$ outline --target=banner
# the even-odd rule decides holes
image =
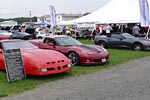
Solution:
[[[149,18],[150,20],[149,15],[149,8],[148,1],[146,0],[139,0],[140,12],[140,18],[141,26],[146,27],[144,26],[149,26]]]
[[[95,22],[81,22],[83,23],[78,23],[77,25],[77,29],[80,30],[86,30],[87,29],[91,31],[95,29],[96,27]]]
[[[50,23],[52,28],[56,26],[56,15],[54,6],[50,5],[49,4],[50,17]]]

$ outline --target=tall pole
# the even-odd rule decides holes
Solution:
[[[149,25],[148,30],[146,34],[145,39],[148,39],[149,37],[150,26]]]
[[[31,15],[31,11],[29,11],[29,14],[30,22],[32,22]]]

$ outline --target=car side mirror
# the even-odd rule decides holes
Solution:
[[[123,38],[119,38],[117,39],[123,40]]]
[[[53,46],[53,48],[56,48],[55,44],[51,43],[48,43],[49,46]]]

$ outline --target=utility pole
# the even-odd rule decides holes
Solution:
[[[29,14],[30,22],[32,22],[31,15],[31,11],[29,11]]]

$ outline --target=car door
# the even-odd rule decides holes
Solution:
[[[66,54],[67,50],[67,47],[65,46],[60,46],[58,42],[56,41],[54,40],[56,39],[51,38],[50,40],[49,38],[49,43],[55,44],[54,45],[54,47],[51,46],[51,49],[58,51],[64,54]]]
[[[39,47],[41,49],[45,49],[56,50],[54,39],[49,38],[45,38],[43,42],[40,42]]]
[[[0,49],[0,69],[4,69],[3,70],[5,69],[4,58],[3,53],[1,47]]]
[[[48,38],[50,37],[46,38],[45,38],[42,44],[41,42],[39,48],[42,49],[48,49],[58,51],[63,53],[63,48],[61,46],[57,45],[56,41],[52,38]]]
[[[127,39],[126,39],[120,34],[112,34],[110,38],[109,39],[109,46],[112,47],[123,47],[127,48],[130,44]]]

